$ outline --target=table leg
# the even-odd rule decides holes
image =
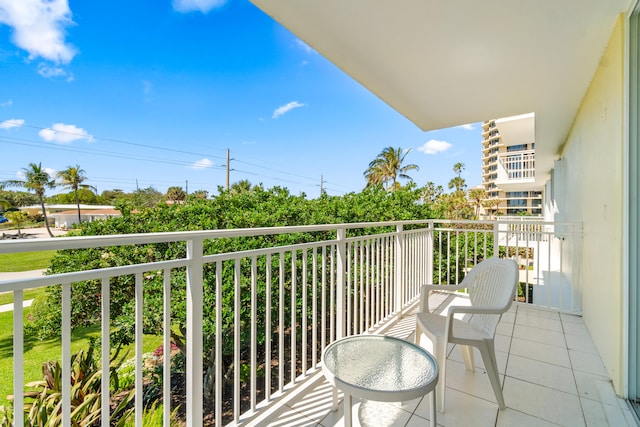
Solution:
[[[436,391],[435,389],[430,392],[430,400],[431,398],[430,407],[430,425],[431,427],[435,427],[437,426],[436,421],[436,412],[437,414],[436,405]]]
[[[338,391],[337,387],[334,386],[333,389],[333,394],[332,392],[333,398],[332,411],[334,411],[334,412],[338,410]]]
[[[347,427],[351,427],[352,425],[352,397],[350,394],[344,393],[344,415],[345,421],[344,426]]]

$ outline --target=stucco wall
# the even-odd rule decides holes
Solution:
[[[622,357],[623,259],[623,164],[624,142],[624,20],[622,15],[618,20],[598,69],[584,98],[562,153],[564,188],[562,197],[555,200],[563,220],[582,222],[584,229],[582,275],[584,320],[601,355],[618,394],[622,394]]]

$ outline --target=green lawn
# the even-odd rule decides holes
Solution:
[[[45,298],[46,288],[42,288],[32,289],[28,289],[23,292],[23,300],[35,299],[37,297]],[[13,302],[13,292],[4,293],[0,294],[0,305],[8,304]]]
[[[49,268],[48,267],[51,259],[55,253],[55,251],[42,251],[38,252],[28,252],[8,254],[0,254],[0,272],[17,272]]]
[[[42,379],[42,363],[49,360],[61,360],[61,344],[59,339],[39,340],[32,337],[25,337],[24,346],[25,350],[24,357],[24,377],[25,383]],[[8,405],[7,396],[13,394],[13,312],[0,313],[0,405]],[[90,327],[84,328],[78,328],[72,332],[72,344],[71,349],[72,353],[88,348],[89,337],[100,337],[100,325]],[[162,337],[156,336],[145,336],[143,342],[143,352],[151,352],[162,343]],[[134,350],[132,345],[129,350],[129,356],[134,357]],[[24,313],[25,323],[29,315],[28,307]]]

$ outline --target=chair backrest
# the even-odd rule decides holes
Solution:
[[[514,299],[518,281],[518,270],[516,262],[510,259],[502,259],[495,257],[484,260],[471,269],[461,284],[468,286],[469,297],[472,307],[498,310],[503,313],[509,309]],[[492,337],[502,314],[483,315],[475,314],[469,322],[485,330]]]

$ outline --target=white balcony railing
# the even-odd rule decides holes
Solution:
[[[497,182],[522,181],[531,181],[535,179],[535,153],[532,149],[527,151],[517,152],[502,154],[499,157],[499,162]]]
[[[111,317],[110,295],[120,278],[132,276],[135,288],[135,419],[138,426],[142,425],[143,401],[143,369],[142,350],[145,295],[152,283],[161,284],[163,302],[163,346],[168,350],[175,321],[185,324],[186,384],[186,421],[189,426],[201,426],[205,420],[214,420],[216,425],[241,422],[256,414],[317,369],[322,349],[334,340],[346,335],[365,333],[396,316],[401,316],[416,299],[422,283],[458,283],[473,264],[495,255],[517,258],[521,265],[519,301],[577,313],[581,312],[579,230],[575,225],[538,222],[448,221],[423,221],[330,225],[63,238],[0,242],[0,253],[98,248],[105,252],[117,246],[177,245],[185,250],[175,258],[134,265],[129,265],[0,282],[0,291],[14,291],[14,379],[14,408],[23,408],[25,348],[22,301],[24,289],[61,285],[62,299],[61,357],[62,365],[62,425],[71,426],[71,362],[72,298],[76,282],[99,281],[101,297],[101,346],[102,378],[109,378]],[[264,245],[252,249],[225,253],[205,253],[206,242],[218,239],[238,240],[256,238],[268,241],[269,236],[296,236],[298,244]],[[102,426],[109,426],[110,383],[102,380]],[[165,362],[162,373],[163,401],[171,402],[171,365]],[[186,299],[186,317],[179,319],[171,311],[172,297]],[[14,425],[23,425],[25,413],[15,410]],[[169,426],[170,405],[164,405],[164,424]]]

